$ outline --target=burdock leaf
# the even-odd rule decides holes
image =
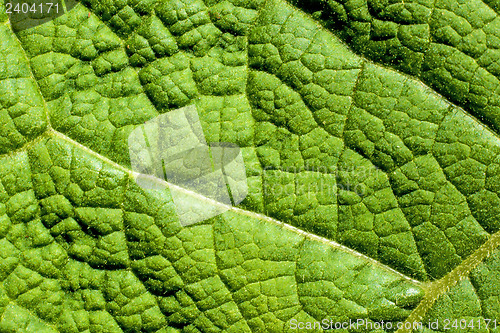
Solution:
[[[0,309],[0,332],[277,332],[339,329],[350,332],[411,330],[416,320],[424,324],[448,316],[500,322],[496,272],[500,222],[500,141],[497,134],[496,25],[498,18],[493,1],[313,1],[289,4],[283,0],[214,0],[83,1],[73,6],[66,1],[66,13],[28,29],[17,29],[4,0],[0,0]]]

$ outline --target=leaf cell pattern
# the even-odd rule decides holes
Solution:
[[[440,281],[462,268],[464,278],[427,311],[428,320],[449,315],[499,319],[496,266],[498,250],[471,272],[464,265],[466,259],[478,253],[500,228],[500,143],[498,133],[496,26],[498,6],[494,1],[374,1],[368,0],[311,1],[209,0],[83,1],[61,17],[31,29],[13,33],[6,14],[0,9],[0,305],[0,330],[8,332],[292,332],[290,321],[310,322],[355,320],[403,322]],[[161,191],[141,189],[135,182],[128,155],[127,137],[136,127],[159,115],[195,103],[208,142],[230,142],[241,147],[248,180],[248,196],[240,205],[219,216],[189,227],[181,226],[168,188]],[[469,309],[450,310],[458,299],[468,301]]]

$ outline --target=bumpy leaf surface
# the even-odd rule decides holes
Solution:
[[[393,332],[399,323],[450,318],[500,321],[499,278],[500,180],[499,20],[495,1],[425,0],[341,0],[335,1],[229,0],[85,0],[50,22],[14,33],[0,0],[0,277],[0,332],[284,332],[317,327],[325,318],[328,325],[363,319],[365,323],[391,322]],[[226,207],[225,213],[193,225],[182,226],[169,183],[159,179],[162,190],[139,187],[129,156],[128,137],[135,129],[158,116],[192,104],[197,108],[207,142],[227,142],[240,147],[246,170],[249,195],[236,207]],[[198,194],[185,190],[185,200],[199,200]],[[344,331],[371,331],[367,328],[346,327]]]
[[[438,299],[434,305],[427,313],[422,328],[418,331],[425,332],[443,331],[454,332],[500,332],[500,327],[498,319],[500,316],[500,251],[497,250],[492,253],[490,258],[487,259],[471,272],[468,278],[461,281]]]

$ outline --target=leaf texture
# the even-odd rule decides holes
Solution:
[[[0,250],[0,332],[279,332],[296,330],[293,323],[317,327],[325,318],[331,323],[362,319],[370,323],[385,321],[395,325],[415,317],[431,320],[453,315],[500,320],[496,287],[498,250],[485,259],[498,245],[500,202],[500,143],[497,132],[495,24],[497,20],[494,2],[428,1],[339,1],[287,3],[283,1],[135,0],[98,2],[83,1],[65,14],[40,26],[14,33],[5,14],[0,10]],[[130,162],[128,138],[133,131],[155,117],[192,104],[197,108],[207,142],[228,142],[240,147],[246,170],[248,194],[245,200],[218,216],[190,226],[182,226],[173,199],[173,185],[158,179],[166,188],[160,190],[140,188]],[[472,308],[451,309],[458,300],[466,300]],[[195,200],[192,193],[185,191],[186,200]]]

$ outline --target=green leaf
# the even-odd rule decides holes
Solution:
[[[2,8],[0,20],[0,332],[278,332],[325,328],[362,319],[363,327],[346,326],[345,331],[372,331],[383,321],[392,325],[381,330],[394,331],[405,321],[460,316],[498,320],[497,251],[486,259],[500,243],[500,143],[497,132],[495,26],[498,14],[482,2],[440,1],[430,4],[425,1],[352,1],[298,2],[295,7],[282,0],[207,0],[95,1],[83,1],[62,16],[34,28],[14,33]],[[129,135],[157,117],[184,107],[197,110],[206,142],[227,142],[240,148],[246,171],[248,195],[236,208],[225,203],[221,214],[189,226],[183,225],[175,193],[181,193],[187,206],[201,203],[199,210],[215,210],[224,204],[150,174],[152,180],[162,186],[142,188],[129,156]],[[451,308],[462,300],[471,307]]]
[[[496,0],[474,0],[470,1],[450,0],[371,1],[359,0],[330,0],[326,1],[308,0],[292,0],[291,2],[316,16],[327,27],[344,40],[357,52],[376,62],[382,63],[417,77],[460,106],[474,115],[497,132],[500,130],[500,110],[498,85],[500,78],[499,48],[500,26],[500,2]]]
[[[439,331],[460,332],[466,331],[473,332],[498,332],[500,329],[498,322],[500,315],[500,252],[497,248],[490,257],[480,264],[471,272],[469,277],[461,281],[438,299],[432,308],[427,312],[426,317],[423,321],[423,328],[419,331],[426,332]]]

